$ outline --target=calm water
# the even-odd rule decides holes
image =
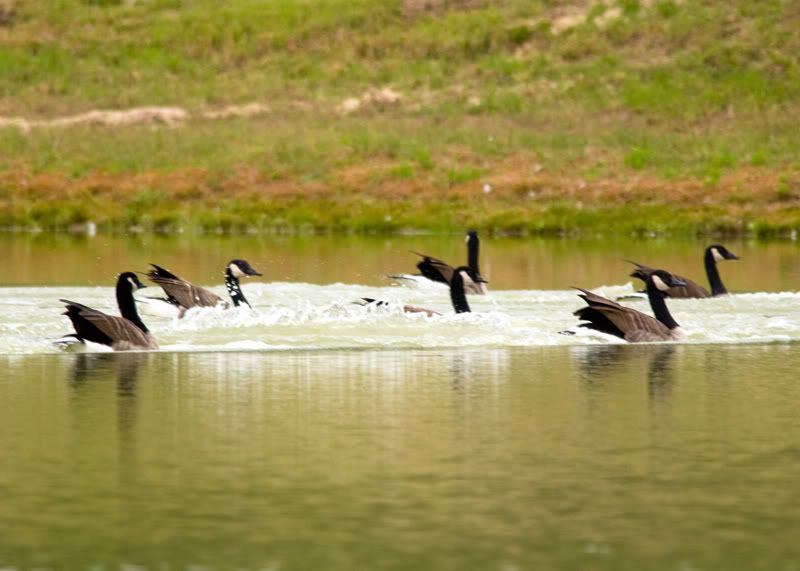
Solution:
[[[414,291],[390,285],[383,274],[413,269],[411,248],[457,261],[464,255],[461,237],[370,239],[340,238],[72,238],[60,236],[0,237],[0,288],[0,475],[0,569],[492,569],[671,569],[799,569],[800,386],[796,373],[800,366],[800,252],[794,243],[727,243],[743,259],[720,267],[728,288],[740,293],[724,299],[673,302],[673,312],[689,334],[689,344],[627,346],[591,334],[558,335],[575,323],[570,312],[581,304],[568,285],[595,287],[610,294],[632,292],[622,257],[664,265],[702,282],[701,244],[669,242],[484,240],[482,268],[491,280],[492,296],[470,299],[476,314],[430,318],[403,315],[396,306],[374,312],[349,303],[366,294],[448,310],[446,291]],[[112,311],[114,273],[156,262],[221,292],[221,269],[231,257],[247,257],[266,277],[243,285],[255,311],[199,311],[182,320],[149,319],[164,348],[158,353],[59,353],[46,340],[69,330],[57,298],[65,296]]]
[[[265,274],[264,281],[327,284],[338,282],[376,286],[387,285],[386,274],[415,271],[416,257],[408,251],[415,250],[441,258],[454,264],[467,262],[463,236],[405,236],[386,238],[259,236],[175,237],[152,235],[121,237],[97,236],[87,237],[58,234],[18,235],[0,233],[0,286],[37,285],[113,285],[115,274],[125,270],[145,271],[152,261],[200,284],[219,284],[224,265],[233,258],[244,257]],[[563,289],[568,287],[623,283],[631,268],[623,259],[658,265],[705,283],[701,254],[708,242],[678,241],[668,239],[634,240],[628,239],[572,240],[522,239],[483,237],[481,245],[481,270],[491,281],[491,289]],[[758,242],[726,241],[725,245],[741,257],[743,261],[722,264],[721,272],[730,291],[795,291],[800,289],[800,242]]]

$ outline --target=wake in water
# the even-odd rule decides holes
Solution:
[[[251,283],[247,290],[252,309],[244,306],[226,310],[215,308],[192,308],[183,319],[150,318],[146,323],[158,340],[162,351],[238,351],[247,350],[496,347],[623,343],[620,339],[576,327],[577,319],[571,314],[583,304],[574,290],[518,290],[496,291],[487,296],[473,296],[469,300],[473,313],[454,314],[446,289],[435,295],[397,287],[371,287],[341,284],[323,286],[300,283]],[[782,342],[800,340],[800,293],[782,292],[741,294],[702,300],[669,300],[670,310],[687,334],[687,343]],[[116,314],[113,287],[48,287],[26,289],[22,300],[19,288],[0,288],[0,336],[5,354],[52,353],[59,351],[50,342],[71,330],[58,298],[75,299],[103,311]],[[612,298],[630,293],[635,289],[629,284],[593,288],[596,293]],[[404,313],[403,304],[423,305],[439,312],[442,316]],[[360,306],[354,302],[363,297],[386,300],[386,305]],[[649,313],[647,302],[625,302],[630,306]],[[576,332],[569,337],[557,333],[568,328]],[[211,289],[221,295],[226,293],[223,285]]]

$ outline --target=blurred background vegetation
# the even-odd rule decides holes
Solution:
[[[573,0],[125,0],[0,0],[0,225],[64,228],[92,221],[108,228],[343,231],[452,230],[471,225],[489,230],[526,233],[653,232],[791,233],[800,227],[800,3],[790,0]],[[129,123],[92,115],[65,125],[57,122],[96,110],[121,110],[157,106],[143,121]]]

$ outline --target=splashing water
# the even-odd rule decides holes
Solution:
[[[340,284],[322,286],[302,283],[252,283],[244,288],[253,308],[190,310],[184,319],[143,317],[165,351],[234,351],[393,348],[498,347],[622,343],[618,339],[575,327],[578,321],[571,313],[584,304],[574,290],[506,290],[468,298],[474,313],[455,315],[452,310],[446,289],[417,291],[400,287],[374,287]],[[668,301],[672,314],[688,334],[688,343],[786,342],[800,339],[800,292],[738,294],[714,299]],[[113,287],[36,287],[32,288],[0,288],[0,336],[5,354],[48,353],[60,351],[51,341],[72,330],[59,298],[71,299],[113,314],[118,314]],[[633,292],[632,283],[599,287],[593,291],[612,298]],[[402,305],[407,303],[423,306],[443,313],[440,317],[403,313]],[[388,301],[385,306],[362,306],[354,303],[364,296]],[[645,299],[622,302],[643,312],[651,312]],[[224,296],[223,286],[210,288]],[[558,334],[569,328],[575,335]]]

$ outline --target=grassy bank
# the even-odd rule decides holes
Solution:
[[[187,118],[174,125],[0,127],[0,226],[64,228],[91,221],[108,228],[350,231],[449,230],[471,226],[502,231],[539,233],[654,232],[786,233],[800,227],[800,35],[800,10],[795,3],[778,0],[695,3],[668,0],[559,3],[533,0],[449,2],[431,11],[415,11],[415,2],[394,0],[182,2],[178,0],[6,2],[0,26],[0,116],[42,121],[94,110],[159,105],[186,109]],[[256,102],[260,112],[249,117],[221,116],[213,111]]]
[[[26,175],[22,181],[8,175],[0,181],[10,192],[0,223],[4,227],[81,230],[89,220],[106,230],[267,232],[274,231],[333,232],[461,231],[467,226],[500,233],[552,235],[630,234],[643,236],[651,233],[790,236],[800,227],[800,213],[796,199],[785,190],[792,183],[783,175],[770,177],[757,169],[742,169],[720,179],[713,187],[694,180],[665,180],[643,175],[589,181],[535,171],[524,158],[506,161],[486,170],[483,185],[469,182],[440,186],[434,177],[410,179],[392,163],[348,168],[329,179],[297,181],[275,180],[259,171],[242,169],[223,172],[192,170],[153,174],[99,174],[75,179],[51,175]]]

